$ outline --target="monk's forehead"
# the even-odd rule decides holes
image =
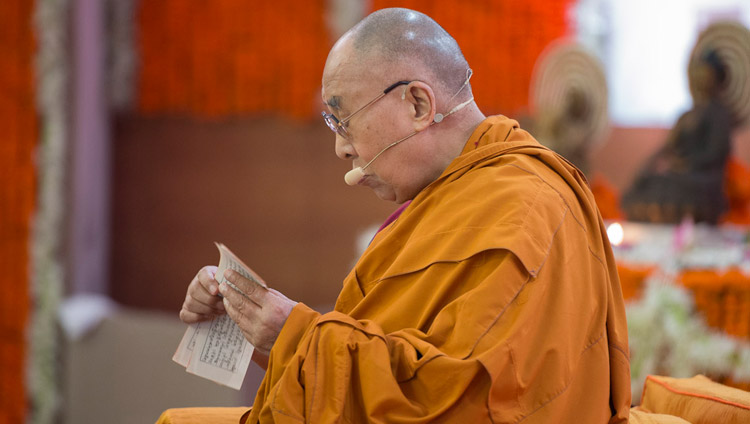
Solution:
[[[330,104],[332,99],[336,102],[345,101],[346,97],[355,96],[361,91],[369,91],[369,84],[383,84],[392,69],[374,56],[356,52],[349,48],[334,48],[329,56],[323,73],[322,84],[322,91],[323,101]]]

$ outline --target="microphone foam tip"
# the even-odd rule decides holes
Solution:
[[[359,182],[365,175],[363,170],[361,167],[357,167],[346,173],[344,178],[347,185],[353,186],[358,184]]]

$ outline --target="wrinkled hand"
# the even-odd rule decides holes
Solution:
[[[240,289],[246,296],[235,290],[226,284],[221,284],[218,289],[224,297],[224,308],[235,323],[239,326],[245,337],[261,354],[268,355],[276,340],[287,318],[297,302],[292,301],[276,290],[262,288],[231,269],[224,272],[224,277]]]
[[[216,266],[204,266],[197,274],[189,284],[185,300],[179,315],[181,320],[188,324],[210,320],[219,315],[226,313],[222,299],[219,295],[219,283],[215,280]]]

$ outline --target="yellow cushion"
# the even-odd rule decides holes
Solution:
[[[663,414],[650,413],[640,408],[630,408],[629,424],[690,424],[689,422],[681,418],[675,416]]]
[[[714,382],[701,374],[691,378],[675,378],[659,376],[648,376],[644,386],[641,408],[650,412],[678,416],[694,424],[711,424],[715,423],[736,424],[745,424],[750,423],[750,392],[730,387]]]
[[[193,408],[175,408],[164,411],[158,420],[156,424],[203,424],[207,423],[216,424],[238,424],[240,419],[244,413],[250,409],[249,407],[195,407]]]

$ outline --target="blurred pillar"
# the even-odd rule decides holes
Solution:
[[[109,276],[110,200],[110,137],[108,104],[105,86],[106,56],[105,9],[107,3],[100,0],[75,0],[73,4],[72,24],[73,58],[72,135],[71,146],[69,247],[70,293],[88,292],[107,293]]]

